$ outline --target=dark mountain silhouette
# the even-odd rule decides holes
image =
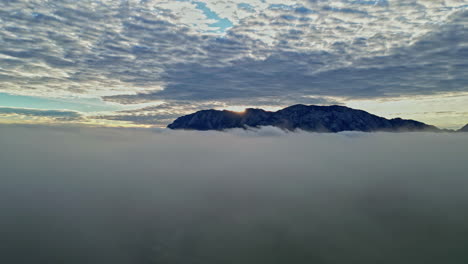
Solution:
[[[462,132],[468,132],[468,124],[466,125],[462,128],[459,130],[457,131]]]
[[[358,131],[363,131],[367,132],[378,131],[403,132],[410,131],[440,131],[437,127],[412,120],[405,120],[400,118],[388,119],[374,115],[364,111],[336,105],[330,106],[317,106],[311,105],[309,106],[300,104],[291,106],[275,112],[271,112],[260,109],[254,109],[250,108],[241,113],[224,110],[204,110],[177,118],[168,128],[173,129],[200,130],[221,130],[233,128],[245,128],[250,127],[273,126],[288,130],[302,129],[306,131],[323,132]]]

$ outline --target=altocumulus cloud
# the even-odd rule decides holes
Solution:
[[[209,132],[205,133],[158,130],[11,126],[0,126],[0,163],[2,176],[0,180],[0,261],[7,263],[205,263],[465,263],[468,228],[466,208],[468,204],[468,181],[467,177],[468,141],[465,134],[369,134],[355,133],[333,134],[287,133],[269,127],[255,133],[239,130],[228,133]]]
[[[216,102],[242,103],[245,99],[275,102],[305,96],[337,96],[353,98],[427,94],[446,92],[466,92],[466,46],[467,0],[434,1],[422,0],[400,1],[291,1],[287,4],[278,0],[212,1],[117,1],[99,0],[71,1],[18,0],[3,2],[0,27],[0,66],[0,91],[23,95],[103,97],[107,100],[122,103],[135,103],[170,100],[175,101],[198,101],[202,104]],[[222,26],[222,20],[231,27]]]

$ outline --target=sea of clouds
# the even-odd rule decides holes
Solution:
[[[23,126],[1,125],[0,132],[0,262],[13,264],[34,263],[88,264],[191,263],[215,264],[230,263],[400,263],[467,263],[468,220],[468,133],[354,133],[322,134],[299,132],[289,134],[273,128],[265,128],[258,131],[200,132],[134,129]]]

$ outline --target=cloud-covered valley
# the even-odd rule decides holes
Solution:
[[[288,133],[272,128],[265,128],[257,132],[236,130],[227,133],[211,132],[178,132],[162,130],[23,126],[1,125],[0,144],[0,209],[0,261],[6,263],[159,263],[390,263],[463,263],[467,261],[466,250],[468,191],[467,173],[468,141],[465,134],[429,134],[346,133],[334,134]]]

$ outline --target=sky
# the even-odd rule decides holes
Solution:
[[[227,109],[240,111],[249,106],[274,110],[298,103],[323,105],[338,104],[360,109],[389,118],[399,117],[414,119],[444,128],[458,129],[468,123],[468,0],[305,0],[291,1],[269,0],[201,0],[197,1],[187,0],[6,0],[0,8],[0,123],[57,124],[81,124],[103,126],[163,127],[179,116],[203,109]]]
[[[177,131],[162,129],[77,127],[0,124],[0,150],[0,169],[0,263],[103,264],[166,263],[170,264],[193,263],[217,264],[222,263],[303,263],[418,264],[467,263],[468,201],[468,133],[371,133],[349,132],[333,134],[297,132],[285,132],[277,128],[265,127],[257,131],[234,130],[223,133],[212,131]]]

